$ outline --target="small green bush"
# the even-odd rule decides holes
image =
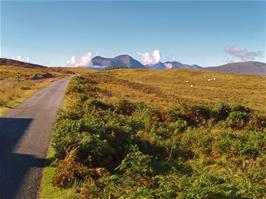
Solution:
[[[234,111],[232,112],[231,112],[226,121],[226,125],[233,129],[239,130],[244,128],[249,120],[249,114],[248,114],[244,112]]]
[[[229,105],[222,103],[217,104],[215,107],[214,106],[211,116],[212,114],[212,120],[213,118],[214,122],[218,122],[221,121],[226,120],[226,119],[229,115],[231,111],[231,109]]]
[[[252,112],[251,109],[245,106],[241,105],[235,105],[237,106],[233,106],[232,109],[233,112],[239,112],[249,114]]]
[[[198,122],[204,121],[202,122],[204,122],[211,118],[211,110],[208,106],[202,105],[194,105],[191,107],[192,117]]]
[[[117,170],[126,174],[127,175],[133,175],[131,176],[138,175],[148,175],[152,173],[151,162],[151,156],[143,154],[138,148],[137,145],[132,145],[127,155],[123,160],[119,166],[118,165]]]
[[[136,105],[132,103],[127,100],[120,100],[115,106],[116,112],[120,114],[127,115],[132,115],[133,113],[136,109]]]

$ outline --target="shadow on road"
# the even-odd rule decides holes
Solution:
[[[43,167],[45,164],[45,159],[41,159],[30,155],[24,154],[19,154],[13,152],[16,146],[29,127],[33,120],[25,118],[0,118],[0,199],[12,199],[16,197],[19,191],[19,190],[23,183],[23,179],[26,173],[29,172],[31,168],[35,167]]]

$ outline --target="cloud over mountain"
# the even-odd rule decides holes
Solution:
[[[161,57],[160,52],[159,50],[155,50],[151,53],[146,52],[144,53],[140,52],[136,53],[139,55],[140,59],[141,62],[145,65],[153,65],[159,62],[160,62]]]
[[[67,62],[67,63],[69,66],[78,67],[86,67],[91,66],[91,61],[94,56],[95,58],[95,54],[89,51],[90,52],[88,52],[84,54],[80,57],[77,58],[76,56],[71,56],[71,57]]]
[[[263,58],[263,54],[262,51],[256,51],[258,52],[252,51],[250,51],[247,49],[236,47],[227,47],[223,50],[233,58],[228,58],[229,61],[227,62],[240,61],[251,61],[255,60],[259,58]]]
[[[23,62],[29,62],[30,61],[29,57],[23,57],[19,55],[20,56],[17,56],[13,59]]]

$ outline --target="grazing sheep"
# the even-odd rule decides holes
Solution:
[[[216,80],[215,76],[214,78],[208,78],[208,81],[215,81]]]
[[[185,81],[185,83],[188,83],[190,81]]]
[[[193,85],[190,85],[190,87],[193,87]]]

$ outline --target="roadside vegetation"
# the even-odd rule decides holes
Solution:
[[[71,198],[147,198],[222,199],[227,198],[260,199],[266,196],[266,122],[263,91],[265,85],[259,84],[253,80],[266,81],[263,77],[235,76],[235,84],[228,82],[232,75],[216,74],[215,80],[208,81],[210,72],[182,72],[177,76],[167,71],[161,72],[160,78],[157,71],[127,70],[110,70],[74,77],[68,87],[63,106],[58,114],[49,157],[50,166],[45,169],[41,197],[53,196],[59,198],[65,198],[63,193],[67,192]],[[248,92],[252,92],[258,98],[254,98]]]
[[[51,82],[60,77],[64,74],[51,69],[31,68],[18,67],[8,66],[0,66],[0,115],[4,114],[9,108],[13,107],[24,100],[26,98],[33,94],[37,90],[46,86]]]

